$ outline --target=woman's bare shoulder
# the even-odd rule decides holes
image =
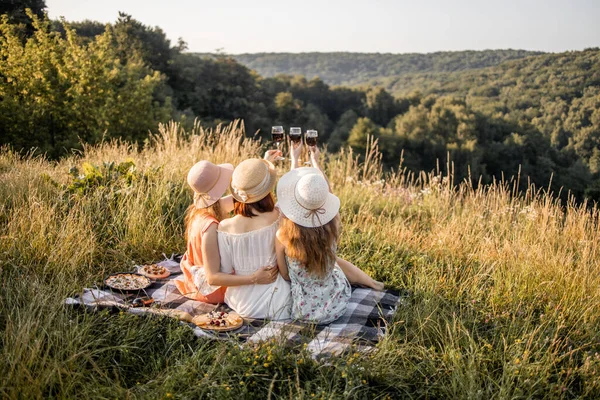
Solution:
[[[265,213],[265,216],[269,222],[273,223],[279,219],[280,213],[278,208],[276,208],[272,211],[267,213]]]
[[[218,231],[222,232],[226,232],[230,233],[234,232],[235,223],[236,217],[232,217],[234,218],[229,218],[224,220],[219,223],[218,227]]]

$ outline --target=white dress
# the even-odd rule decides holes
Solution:
[[[278,220],[269,226],[245,233],[237,234],[218,231],[218,240],[221,263],[221,272],[245,276],[251,275],[261,267],[266,266],[276,265],[275,240],[278,223]],[[268,284],[245,285],[228,287],[225,294],[225,303],[243,317],[250,318],[289,319],[291,312],[291,291],[290,284],[279,274],[275,282]]]

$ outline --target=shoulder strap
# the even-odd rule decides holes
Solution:
[[[204,234],[213,223],[219,224],[219,222],[216,218],[207,216],[205,217],[204,218],[203,225],[201,230],[201,234]]]

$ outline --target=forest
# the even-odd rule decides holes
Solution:
[[[481,68],[497,65],[505,61],[543,54],[542,52],[506,49],[502,50],[440,52],[426,54],[354,53],[347,52],[325,53],[260,53],[232,55],[237,61],[251,69],[255,70],[263,76],[270,77],[282,74],[291,75],[302,75],[309,78],[319,77],[328,84],[353,86],[367,83],[372,79],[377,79],[387,77],[395,77],[411,73],[424,72],[429,73],[450,72]],[[197,54],[202,57],[208,54]]]
[[[67,22],[46,19],[43,0],[34,11],[4,10],[0,27],[0,143],[21,151],[34,151],[55,159],[81,148],[85,142],[91,144],[114,138],[142,144],[161,121],[175,120],[190,128],[196,118],[208,127],[240,118],[244,121],[247,134],[267,141],[270,125],[300,126],[319,130],[320,140],[332,154],[348,145],[358,154],[365,150],[369,136],[377,139],[386,169],[406,168],[414,172],[452,165],[455,183],[468,178],[474,185],[485,184],[520,174],[521,190],[531,182],[565,198],[571,193],[577,200],[600,200],[600,49],[551,54],[511,50],[400,55],[336,53],[290,56],[264,55],[231,56],[221,53],[201,56],[187,51],[186,42],[171,43],[159,27],[146,26],[128,14],[120,14],[114,23],[104,24],[92,21]],[[326,80],[330,72],[339,69],[339,81],[358,86],[331,86]],[[310,64],[310,71],[324,70],[321,77],[276,73],[307,69]],[[266,77],[239,62],[271,65]],[[276,70],[277,65],[287,65],[282,71]]]

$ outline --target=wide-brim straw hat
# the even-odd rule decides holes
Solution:
[[[204,160],[195,164],[188,173],[187,178],[187,182],[194,192],[194,203],[197,208],[206,208],[217,202],[225,193],[228,187],[234,170],[233,165],[228,163],[216,165],[208,161]]]
[[[273,189],[277,181],[277,173],[272,163],[266,160],[256,158],[243,161],[234,169],[231,181],[230,187],[232,195],[237,201],[244,203],[252,203],[260,201],[268,195]]]
[[[277,195],[279,210],[289,219],[300,226],[313,228],[325,225],[333,219],[339,213],[340,205],[340,201],[338,197],[330,193],[328,184],[326,180],[318,169],[309,167],[304,167],[292,170],[281,177],[277,186]]]

